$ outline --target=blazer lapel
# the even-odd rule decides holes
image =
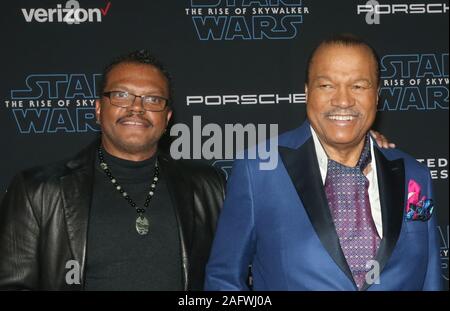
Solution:
[[[375,260],[380,264],[380,276],[384,268],[392,253],[400,234],[403,218],[403,212],[405,192],[405,172],[403,159],[399,159],[391,161],[388,160],[379,149],[374,146],[374,151],[377,170],[378,185],[381,208],[382,219],[383,235]],[[368,288],[371,285],[365,284],[363,290]]]
[[[332,218],[329,208],[321,177],[313,140],[311,136],[302,146],[297,149],[285,147],[279,147],[279,151],[284,164],[314,228],[320,240],[324,247],[339,267],[352,282],[356,288],[351,271],[340,246],[339,240]]]
[[[192,243],[194,230],[194,219],[193,206],[194,202],[193,191],[191,183],[185,180],[186,177],[177,170],[174,161],[165,155],[161,154],[159,158],[162,172],[167,178],[167,184],[172,202],[175,208],[175,212],[179,230],[179,237],[181,246],[183,278],[184,284],[184,290],[189,290],[189,272],[190,266],[189,260],[191,256]]]
[[[94,154],[96,146],[98,146],[98,142],[96,141],[83,151],[73,160],[67,163],[67,167],[70,172],[60,178],[61,192],[65,214],[66,223],[70,244],[71,250],[75,260],[80,264],[82,285],[84,285],[86,254],[86,247],[89,213],[92,196],[94,168]]]

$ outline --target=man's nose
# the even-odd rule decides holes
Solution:
[[[135,96],[132,103],[128,108],[129,111],[134,112],[141,114],[145,113],[145,110],[143,104],[143,98],[139,96]]]
[[[337,90],[332,100],[332,104],[336,106],[345,108],[348,107],[352,106],[355,104],[355,100],[351,92],[348,88],[344,86],[340,86]]]

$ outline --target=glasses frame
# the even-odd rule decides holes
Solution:
[[[131,93],[127,91],[112,90],[112,91],[103,92],[102,94],[103,96],[108,98],[111,105],[121,108],[127,108],[131,107],[134,103],[137,97],[141,98],[141,102],[142,108],[146,111],[157,112],[161,112],[165,110],[168,107],[169,103],[169,99],[161,96],[153,95],[138,95]],[[146,108],[143,103],[143,99],[146,97],[152,97],[164,100],[165,105],[162,109],[156,110],[152,110],[146,109]],[[118,93],[116,92],[124,93],[128,93],[127,94],[135,97],[130,101],[130,105],[126,106],[120,106],[114,103],[112,99],[111,98],[111,94],[114,93]]]

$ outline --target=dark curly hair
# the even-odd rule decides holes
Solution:
[[[354,46],[364,46],[368,48],[375,62],[376,66],[377,83],[379,84],[380,76],[380,64],[379,57],[375,49],[367,42],[361,38],[355,35],[348,33],[343,33],[341,34],[334,35],[320,42],[312,51],[307,61],[306,71],[305,78],[305,82],[308,83],[309,81],[309,74],[311,65],[314,57],[319,48],[325,45],[331,45]]]
[[[97,96],[101,97],[101,94],[103,94],[106,84],[109,72],[116,66],[120,64],[126,63],[145,64],[150,65],[156,68],[164,75],[168,82],[169,96],[169,106],[172,98],[172,78],[169,72],[165,68],[163,64],[154,56],[147,50],[143,49],[124,54],[116,58],[104,68],[102,75],[99,81],[99,84],[97,88]]]

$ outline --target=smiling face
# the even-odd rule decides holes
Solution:
[[[144,110],[141,102],[141,98],[137,97],[132,105],[126,108],[123,108],[112,105],[108,97],[102,96],[101,99],[96,101],[96,116],[101,125],[102,131],[102,143],[104,148],[111,154],[120,158],[134,160],[142,160],[150,157],[156,152],[157,148],[158,142],[163,134],[173,112],[167,106],[164,111],[158,112],[153,112]],[[153,95],[168,98],[169,94],[168,81],[161,71],[151,65],[136,63],[120,63],[111,69],[108,73],[104,90],[105,92],[112,91],[124,91],[138,95]]]
[[[375,119],[378,96],[377,66],[376,61],[368,47],[361,45],[324,44],[317,50],[310,65],[308,83],[306,87],[307,103],[307,116],[325,149],[330,148],[337,150],[343,150],[362,145],[366,134],[372,125]]]

